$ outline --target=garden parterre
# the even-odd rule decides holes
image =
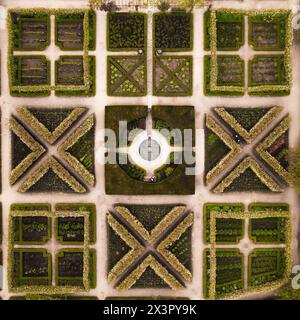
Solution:
[[[291,11],[282,9],[278,10],[274,9],[252,10],[220,9],[213,9],[205,12],[204,17],[204,49],[211,52],[204,58],[204,91],[206,95],[217,95],[224,96],[228,95],[241,96],[246,92],[250,95],[259,96],[281,96],[290,94],[292,82],[291,54],[293,37],[291,23],[292,25],[292,15]],[[226,51],[237,52],[244,46],[247,39],[247,51],[250,55],[248,61],[243,61],[239,55],[225,54]],[[248,79],[245,79],[244,63],[248,63]],[[245,35],[245,22],[248,23],[248,35]],[[224,63],[224,59],[227,59],[227,64]],[[259,50],[259,55],[254,52]]]
[[[105,175],[101,181],[96,181],[95,134],[100,127],[94,113],[72,103],[75,107],[20,107],[12,110],[10,122],[11,154],[10,185],[16,185],[18,192],[30,192],[32,197],[38,192],[47,197],[52,192],[72,201],[68,193],[84,193],[93,190],[105,181],[106,191],[115,203],[116,195],[135,195],[140,203],[138,195],[149,195],[186,195],[196,198],[195,187],[203,182],[193,176],[183,175],[189,164],[179,166],[175,163],[176,153],[170,153],[171,163],[155,170],[156,182],[146,183],[146,170],[134,164],[105,165]],[[115,102],[106,107],[104,126],[118,131],[117,120],[128,120],[128,129],[146,130],[149,112],[142,97],[149,93],[148,60],[152,62],[152,95],[164,97],[193,97],[198,82],[194,77],[202,77],[194,60],[195,48],[193,27],[196,15],[189,13],[154,13],[152,23],[153,51],[149,52],[149,24],[145,13],[107,13],[107,87],[107,95],[115,98]],[[98,299],[88,292],[96,286],[96,265],[99,261],[94,250],[105,243],[96,239],[96,206],[83,203],[60,203],[52,207],[46,204],[16,204],[11,207],[10,218],[8,263],[10,292],[23,294],[10,299],[49,300]],[[107,208],[107,249],[105,254],[107,267],[108,286],[115,289],[113,299],[132,299],[133,289],[176,290],[170,297],[165,293],[149,297],[147,291],[135,299],[176,299],[191,291],[179,291],[190,286],[195,287],[194,274],[196,270],[192,246],[200,231],[192,228],[194,216],[183,204],[163,205],[160,199],[157,205],[132,205],[130,197],[128,203]],[[290,213],[287,204],[252,204],[247,207],[241,203],[206,204],[203,216],[204,245],[208,248],[203,254],[203,273],[209,273],[203,280],[204,296],[208,298],[236,298],[249,293],[273,290],[286,281],[290,264]],[[89,10],[29,10],[18,9],[10,11],[8,22],[14,31],[8,57],[10,74],[12,96],[46,96],[54,92],[58,101],[63,96],[88,97],[96,94],[96,58],[90,55],[96,48],[96,14]],[[243,107],[214,107],[214,116],[207,114],[205,125],[205,180],[214,192],[284,191],[288,178],[289,118],[281,116],[279,107],[244,108]],[[276,14],[264,12],[217,10],[216,36],[210,34],[211,16],[205,15],[205,49],[210,50],[216,37],[217,91],[212,89],[214,54],[205,57],[205,94],[210,95],[242,95],[248,91],[249,95],[287,95],[290,91],[290,16],[286,11]],[[194,129],[199,127],[198,107],[187,106],[180,100],[175,105],[162,100],[162,104],[151,107],[152,129]],[[239,51],[246,43],[257,53],[248,61],[239,55]],[[52,44],[59,48],[61,55],[54,62],[47,57],[47,50]],[[246,237],[253,247],[261,245],[266,248],[254,248],[247,256],[240,248]],[[253,143],[253,157],[242,153]],[[118,297],[118,290],[128,290],[128,296]],[[50,42],[53,22],[55,31],[54,44]],[[49,248],[53,242],[57,248],[54,255]],[[196,285],[198,292],[202,286],[199,281]],[[191,147],[195,148],[195,134]],[[87,108],[93,100],[87,100]]]
[[[262,192],[282,192],[285,185],[289,182],[288,165],[288,151],[289,145],[288,134],[290,119],[288,115],[281,118],[270,133],[265,133],[265,139],[260,137],[278,117],[282,110],[280,107],[256,108],[229,108],[217,107],[213,109],[218,119],[209,114],[206,115],[205,144],[206,160],[205,164],[206,172],[206,182],[208,185],[219,179],[212,190],[217,193],[228,192],[249,192],[253,191]],[[275,180],[268,167],[279,177]],[[248,150],[249,145],[253,151],[248,152],[244,155],[244,149]],[[229,172],[224,176],[224,170]],[[222,120],[223,126],[219,125]]]
[[[95,240],[96,210],[94,204],[56,204],[52,211],[51,204],[13,204],[10,208],[8,250],[8,284],[10,291],[32,294],[59,294],[63,295],[87,291],[96,286],[96,252],[89,247]],[[62,248],[57,248],[51,253],[51,246],[47,245],[49,241],[58,241],[62,244]],[[71,240],[64,238],[64,230],[67,226],[71,230],[68,234]],[[82,228],[78,231],[78,219],[81,219],[80,224]],[[68,248],[72,244],[77,247]]]
[[[249,204],[247,212],[242,204],[226,203],[210,203],[204,205],[204,241],[209,242],[209,248],[205,249],[203,259],[204,273],[203,271],[204,297],[211,299],[225,299],[236,298],[252,292],[263,292],[281,287],[288,279],[291,266],[291,218],[288,204],[255,203]],[[247,247],[238,244],[243,240],[247,242]],[[244,226],[248,226],[247,233],[243,234]],[[247,258],[249,263],[244,263]]]
[[[11,141],[11,163],[10,184],[13,185],[24,175],[27,177],[21,183],[18,189],[19,192],[47,192],[84,193],[89,189],[84,185],[94,186],[95,182],[94,143],[95,119],[94,114],[91,114],[82,121],[80,126],[75,129],[63,142],[58,142],[66,133],[88,110],[82,107],[72,108],[33,108],[21,107],[17,109],[17,116],[12,115],[10,119]],[[46,159],[41,160],[42,156],[47,153],[47,143],[50,148],[56,144],[56,154],[49,155]],[[69,168],[68,170],[58,157],[68,164]],[[31,172],[31,167],[38,162],[38,164]],[[74,174],[80,176],[81,183]],[[29,133],[32,129],[34,134]],[[20,120],[25,123],[21,124]]]
[[[90,10],[72,9],[40,9],[15,9],[9,10],[7,19],[8,35],[8,55],[7,64],[9,79],[10,92],[12,96],[46,96],[51,94],[51,91],[55,91],[56,95],[78,96],[95,96],[95,58],[88,53],[95,49],[96,33],[96,17],[94,12]],[[51,23],[55,23],[54,45],[58,47],[60,51],[82,51],[79,56],[64,57],[63,54],[58,61],[49,61],[46,50],[51,44]],[[50,73],[50,65],[55,64],[55,75]],[[42,51],[46,51],[45,55],[41,55]],[[50,20],[53,15],[55,20]]]

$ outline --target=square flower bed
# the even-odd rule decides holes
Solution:
[[[190,13],[177,12],[175,13],[157,13],[153,15],[154,47],[155,51],[156,50],[160,49],[164,51],[191,51],[193,48],[193,15]]]
[[[147,40],[147,18],[146,14],[140,13],[108,13],[107,18],[107,46],[109,51],[129,51],[146,50]]]

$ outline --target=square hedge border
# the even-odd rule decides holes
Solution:
[[[253,84],[252,77],[252,66],[253,62],[261,57],[262,58],[273,58],[277,60],[280,64],[279,69],[279,77],[282,79],[278,82],[270,84],[273,85],[283,85],[283,86],[287,85],[286,80],[285,82],[286,76],[286,72],[284,54],[272,54],[274,55],[268,54],[257,54],[259,55],[254,55],[248,62],[248,88],[255,87],[265,86],[267,84],[263,83],[259,83]],[[249,96],[285,96],[290,94],[290,90],[285,90],[271,91],[265,90],[267,91],[253,91],[249,92]]]
[[[248,40],[249,46],[251,46],[254,50],[259,51],[283,51],[285,50],[286,42],[286,25],[288,17],[288,14],[282,13],[276,14],[278,15],[273,15],[271,16],[264,13],[263,13],[259,15],[252,15],[250,14],[248,18]],[[274,47],[272,46],[257,46],[253,40],[252,35],[253,27],[253,23],[264,23],[268,24],[269,23],[274,24],[274,22],[277,26],[277,30],[278,34],[277,35],[278,45]],[[267,15],[268,20],[266,23],[265,19]]]
[[[51,62],[48,60],[46,56],[42,55],[20,55],[16,56],[13,56],[12,67],[11,73],[12,72],[11,78],[12,76],[12,86],[26,86],[28,85],[21,84],[21,61],[23,58],[34,59],[40,59],[47,64],[47,83],[45,84],[39,85],[41,84],[36,85],[32,84],[31,86],[35,87],[39,87],[50,86],[51,78],[51,73],[50,66]],[[48,96],[51,94],[51,90],[45,88],[45,90],[39,90],[35,92],[26,91],[22,92],[15,91],[10,88],[10,92],[11,96],[16,97],[25,97],[44,96]]]
[[[89,74],[89,79],[90,85],[89,90],[65,90],[55,89],[55,95],[58,96],[77,96],[90,97],[95,96],[96,92],[96,57],[94,56],[88,56]],[[58,67],[60,60],[56,60],[58,61],[55,61],[55,81],[57,81]],[[72,58],[77,57],[79,56],[75,56],[71,55],[72,56],[60,56],[60,58]],[[84,56],[82,56],[83,58],[84,60]]]
[[[68,287],[68,286],[81,288],[81,286],[83,290],[95,289],[96,287],[96,265],[97,261],[96,256],[96,250],[94,249],[88,249],[88,262],[89,266],[88,281],[88,287],[87,289],[84,283],[84,256],[85,252],[83,252],[87,249],[75,248],[64,248],[60,250],[55,254],[55,285],[58,287],[62,286],[64,287]],[[75,277],[71,276],[67,277],[60,277],[59,274],[59,261],[58,263],[59,258],[63,257],[64,252],[65,253],[82,253],[83,266],[82,267],[83,271],[83,275],[79,277]],[[70,281],[72,284],[72,281],[82,281],[82,284],[78,285],[60,285],[59,282],[61,280],[66,281],[66,282]]]
[[[195,193],[195,175],[186,175],[186,168],[191,168],[195,165],[188,165],[184,162],[178,165],[173,174],[160,182],[154,183],[149,183],[133,179],[126,173],[122,169],[119,164],[105,164],[105,186],[106,194],[135,195],[154,195],[163,194],[186,195]],[[152,106],[152,114],[153,120],[159,119],[165,121],[170,124],[175,128],[182,129],[192,129],[195,133],[195,122],[194,107],[190,106]],[[105,112],[105,127],[114,131],[118,137],[119,132],[118,125],[119,121],[133,121],[137,115],[140,118],[147,115],[147,106],[132,106],[132,113],[129,113],[128,106],[107,106]],[[191,124],[191,128],[187,128],[187,117]],[[193,134],[193,147],[195,142],[195,137]],[[124,110],[124,113],[120,113]],[[170,111],[173,109],[173,113]]]
[[[163,56],[159,58],[154,55],[153,56],[153,72],[152,76],[153,86],[153,95],[156,96],[164,96],[168,97],[172,96],[173,97],[192,96],[193,94],[193,56],[187,55],[163,55]],[[180,92],[176,93],[177,92],[169,93],[163,93],[158,90],[154,84],[156,83],[156,70],[155,70],[157,62],[161,59],[168,59],[171,58],[185,59],[189,64],[189,72],[190,76],[189,81],[190,79],[189,85],[186,91],[181,93]],[[167,73],[168,74],[168,78],[171,82],[175,77],[175,81],[180,83],[181,82],[178,77],[175,73],[179,71],[178,68],[172,72],[169,69]]]
[[[7,22],[8,28],[8,59],[7,66],[8,70],[10,91],[12,96],[20,97],[49,96],[51,91],[55,91],[56,95],[75,96],[95,96],[95,88],[90,84],[91,78],[95,78],[95,74],[93,75],[90,74],[91,69],[91,56],[89,54],[89,49],[90,39],[87,38],[88,33],[87,29],[90,27],[89,20],[91,10],[87,9],[56,9],[31,8],[27,9],[12,9],[8,10]],[[72,14],[84,14],[83,29],[84,29],[83,42],[83,57],[88,59],[84,59],[84,85],[77,88],[70,86],[66,86],[64,88],[48,85],[32,86],[28,85],[24,86],[15,86],[13,83],[13,78],[16,72],[16,67],[13,63],[14,51],[14,39],[12,15],[14,14],[23,15],[30,15],[34,16],[45,15]]]
[[[23,51],[43,51],[49,46],[51,41],[50,18],[50,14],[45,13],[37,14],[39,15],[33,14],[16,14],[12,13],[12,17],[13,27],[12,31],[13,33],[13,48],[14,50]],[[24,48],[22,45],[21,41],[22,33],[22,29],[21,22],[25,20],[28,21],[36,22],[43,21],[46,23],[47,29],[46,41],[43,45],[36,47],[30,47]],[[16,19],[17,21],[14,20]]]
[[[96,208],[95,204],[89,203],[57,203],[55,206],[55,211],[61,211],[59,212],[69,211],[76,212],[74,211],[83,212],[89,212],[89,244],[95,244],[96,240]],[[73,242],[69,241],[64,241],[58,234],[58,227],[59,221],[57,220],[61,218],[59,216],[54,219],[55,220],[54,229],[54,234],[56,241],[57,241],[62,245],[83,245],[85,241],[77,241]],[[83,228],[84,226],[84,221],[83,223]]]

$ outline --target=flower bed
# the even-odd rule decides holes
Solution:
[[[143,181],[145,175],[145,171],[137,165],[130,162],[121,166],[119,159],[120,153],[114,149],[114,146],[109,146],[109,157],[113,157],[117,163],[105,163],[105,170],[106,193],[113,194],[193,194],[195,185],[195,176],[186,174],[186,169],[193,169],[194,164],[186,164],[185,159],[175,167],[172,162],[156,170],[157,182],[151,182]],[[153,127],[163,129],[178,128],[183,133],[185,128],[192,130],[192,147],[195,142],[194,132],[195,128],[194,117],[194,108],[189,106],[153,106],[152,111]],[[128,130],[137,128],[145,131],[145,118],[147,117],[148,111],[146,106],[106,106],[105,127],[111,130],[116,134],[117,146],[119,146],[119,121],[128,121],[127,132],[122,132],[121,135],[128,135]]]
[[[217,50],[222,51],[232,51],[239,50],[244,44],[244,14],[239,12],[230,12],[216,11],[217,25]],[[210,25],[211,21],[210,12],[209,10],[204,13],[204,46],[205,50],[210,50],[211,45],[210,36]]]
[[[250,14],[248,18],[249,30],[249,44],[254,50],[261,51],[284,51],[286,46],[287,22],[289,18],[288,13],[279,11],[278,13],[264,14],[259,14],[259,13],[252,15]]]
[[[217,55],[217,64],[216,77],[217,89],[211,89],[211,71],[213,67],[212,63],[211,56],[207,55],[204,58],[204,91],[206,95],[216,96],[217,95],[235,95],[239,96],[244,94],[244,61],[237,55]]]
[[[253,288],[263,285],[267,283],[279,280],[286,276],[287,271],[286,268],[286,258],[285,249],[277,248],[275,249],[255,249],[249,257],[249,286]]]
[[[55,44],[62,50],[68,51],[79,50],[83,50],[84,42],[83,44],[84,34],[84,13],[82,12],[70,14],[71,13],[59,13],[55,15]],[[88,14],[89,14],[89,50],[95,50],[96,46],[96,15],[94,11],[90,10]]]
[[[180,12],[172,13],[157,13],[153,15],[153,34],[154,50],[173,51],[191,51],[193,48],[193,15],[190,13]]]
[[[192,63],[193,61],[191,56],[173,56],[165,55],[159,58],[155,57],[154,59],[153,72],[153,94],[157,96],[191,96],[193,91],[193,71],[193,67]]]
[[[238,249],[216,249],[216,274],[215,291],[216,298],[220,298],[224,295],[228,295],[232,293],[236,293],[244,288],[244,270],[243,272],[244,257],[239,251]],[[204,250],[204,288],[206,288],[204,295],[207,299],[209,296],[209,290],[206,289],[210,286],[209,272],[212,272],[210,268],[211,264],[211,254],[209,249]]]
[[[230,203],[212,203],[204,205],[204,238],[210,247],[204,250],[203,261],[204,270],[203,273],[203,291],[205,298],[214,299],[229,299],[238,298],[248,293],[260,293],[273,291],[280,287],[288,280],[291,267],[291,219],[288,205],[279,203],[253,203],[248,206],[248,211],[246,212],[242,204]],[[226,248],[226,243],[219,241],[228,240],[225,234],[236,235],[233,231],[232,227],[237,225],[241,220],[243,224],[245,220],[249,221],[248,232],[250,240],[246,238],[239,237],[236,243],[228,243],[228,248]],[[253,250],[247,255],[248,263],[244,262],[244,257],[240,250],[241,240],[251,243]],[[263,244],[272,245],[272,248],[264,248]],[[274,229],[274,222],[279,223],[277,230]],[[280,225],[283,218],[285,226]],[[237,220],[233,225],[233,220]],[[217,247],[222,243],[222,247]],[[231,228],[227,228],[230,224]]]
[[[12,85],[17,87],[18,86],[31,86],[35,87],[48,86],[50,85],[50,63],[45,56],[29,56],[17,56],[13,57],[13,64]],[[45,89],[36,93],[25,92],[21,93],[21,96],[44,95],[50,95],[50,90]],[[11,90],[11,96],[19,96],[18,91]]]
[[[289,176],[287,171],[288,165],[288,161],[287,157],[288,151],[288,130],[290,120],[288,116],[282,119],[268,135],[258,143],[253,145],[254,141],[265,131],[270,124],[275,121],[282,110],[280,107],[254,108],[243,108],[217,107],[213,109],[215,113],[222,122],[220,123],[212,116],[206,115],[205,160],[206,183],[211,183],[218,177],[223,175],[229,165],[235,162],[235,165],[230,173],[225,176],[213,190],[217,192],[252,191],[267,191],[280,192],[289,180]],[[243,154],[243,150],[246,145],[253,147],[254,154],[241,159],[239,155]],[[278,181],[269,174],[269,170],[275,173],[286,181]],[[259,160],[264,160],[270,167],[262,167]]]
[[[292,41],[293,37],[292,30],[292,16],[291,11],[282,9],[246,10],[222,9],[212,9],[206,12],[204,20],[204,48],[210,50],[210,55],[205,57],[204,62],[204,93],[207,95],[243,95],[246,89],[250,95],[263,96],[278,96],[289,95],[292,83],[292,70],[291,63]],[[221,50],[238,50],[244,43],[243,37],[244,29],[244,16],[248,16],[249,20],[249,34],[248,45],[255,50],[267,51],[271,50],[276,51],[282,51],[276,56],[267,55],[255,56],[249,60],[248,89],[244,88],[244,84],[240,85],[232,85],[231,78],[220,83],[220,63],[219,58]]]
[[[55,220],[55,234],[56,240],[60,242],[60,244],[64,245],[73,245],[84,244],[84,234],[85,222],[83,216],[79,216],[75,214],[76,215],[71,216],[67,216],[57,217]],[[96,241],[96,206],[93,204],[60,203],[55,205],[55,210],[62,213],[67,212],[88,212],[89,218],[89,243],[93,245]]]
[[[113,96],[145,96],[147,93],[147,72],[146,61],[144,56],[117,56],[108,56],[107,61],[107,91],[108,95]]]
[[[284,55],[256,55],[249,61],[248,70],[249,68],[248,85],[250,90],[252,86],[253,87],[277,85],[283,86],[287,85],[287,79]],[[265,90],[258,93],[250,91],[250,95],[272,95],[272,91]],[[282,92],[282,95],[285,95],[290,91],[288,90]]]
[[[227,218],[226,219],[220,218],[216,218],[216,244],[234,244],[239,243],[244,236],[244,223],[243,219],[239,219],[235,218],[231,219]],[[211,236],[210,235],[210,213],[211,211],[224,213],[229,212],[233,214],[235,213],[240,214],[245,211],[243,204],[227,203],[206,203],[203,210],[204,212],[203,220],[204,226],[204,243],[210,243]]]
[[[51,284],[52,271],[51,260],[51,255],[44,249],[14,249],[12,253],[14,262],[13,266],[12,283],[13,287],[32,286],[50,286]]]
[[[57,253],[56,258],[56,266],[55,264],[56,272],[56,286],[75,287],[85,287],[84,280],[84,251],[81,249],[63,249]],[[88,273],[89,288],[93,289],[96,285],[96,251],[93,249],[88,250],[89,275]]]
[[[11,16],[13,39],[13,46],[14,50],[23,51],[41,51],[46,49],[50,44],[50,17],[49,13],[45,12],[41,12],[37,14],[33,13],[18,13],[12,12]]]
[[[147,18],[146,14],[140,13],[108,13],[107,18],[107,47],[109,51],[136,51],[140,49],[146,51],[147,41]]]
[[[276,216],[278,217],[254,218],[249,220],[249,236],[251,240],[255,243],[261,244],[284,243],[287,241],[287,237],[288,219],[285,217]],[[272,204],[254,203],[249,206],[249,210],[256,212],[264,212],[271,211],[275,212],[279,212],[289,211],[289,206],[285,204]]]

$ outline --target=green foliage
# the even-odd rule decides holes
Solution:
[[[107,91],[108,95],[113,96],[142,96],[146,95],[147,91],[147,69],[145,56],[117,56],[108,56],[107,61]]]
[[[135,51],[141,49],[146,50],[147,40],[147,18],[146,14],[140,13],[108,13],[107,18],[107,46],[108,50],[113,51]]]
[[[221,11],[216,13],[217,19],[217,49],[221,51],[234,51],[239,50],[243,46],[245,41],[244,36],[244,14],[239,13],[223,12]],[[204,13],[204,46],[205,50],[210,50],[210,12],[209,10]]]
[[[216,225],[217,229],[216,232],[216,242],[219,244],[235,244],[239,242],[243,238],[244,234],[244,223],[242,219],[234,219],[224,218],[226,219],[217,218]],[[204,212],[203,218],[204,228],[204,243],[210,243],[210,220],[211,212],[217,212],[221,213],[225,212],[232,213],[243,213],[245,209],[243,204],[237,203],[206,203],[203,210]]]
[[[189,13],[175,12],[177,13],[160,13],[154,14],[153,19],[154,42],[154,46],[155,50],[160,49],[166,51],[191,51],[193,48],[193,15]]]
[[[296,191],[298,193],[300,193],[300,146],[296,146],[295,148],[290,149],[289,154],[289,169],[290,183]]]
[[[283,278],[285,274],[286,270],[286,256],[285,249],[279,248],[274,248],[272,249],[255,249],[250,255],[248,259],[249,261],[249,277],[248,275],[249,283],[249,287],[255,287],[263,285]]]
[[[59,13],[55,15],[55,43],[61,50],[70,51],[83,50],[83,45],[84,31],[83,27],[84,13]],[[89,14],[89,50],[95,50],[96,44],[96,15],[94,11],[90,9]]]
[[[287,78],[285,64],[285,60],[284,55],[256,55],[249,61],[248,66],[248,86],[251,87],[255,86],[276,85],[287,85]],[[249,92],[250,95],[257,95],[266,96],[264,95],[272,96],[285,95],[289,94],[289,90],[282,91],[278,90],[279,91],[269,91]]]
[[[218,56],[218,61],[220,61],[221,65],[218,64],[218,72],[217,85],[228,86],[233,87],[232,91],[226,90],[227,91],[217,90],[211,90],[210,88],[211,84],[210,80],[211,72],[211,57],[207,54],[204,58],[204,94],[208,96],[243,96],[245,92],[239,91],[235,91],[234,86],[244,86],[244,61],[238,56],[232,56],[228,55]],[[229,66],[228,61],[230,63],[231,69]],[[225,80],[228,79],[228,81]]]
[[[251,47],[255,50],[262,51],[283,51],[286,46],[286,35],[287,27],[288,13],[280,13],[275,14],[270,14],[264,13],[260,15],[250,15],[248,19],[249,29],[249,43]]]

